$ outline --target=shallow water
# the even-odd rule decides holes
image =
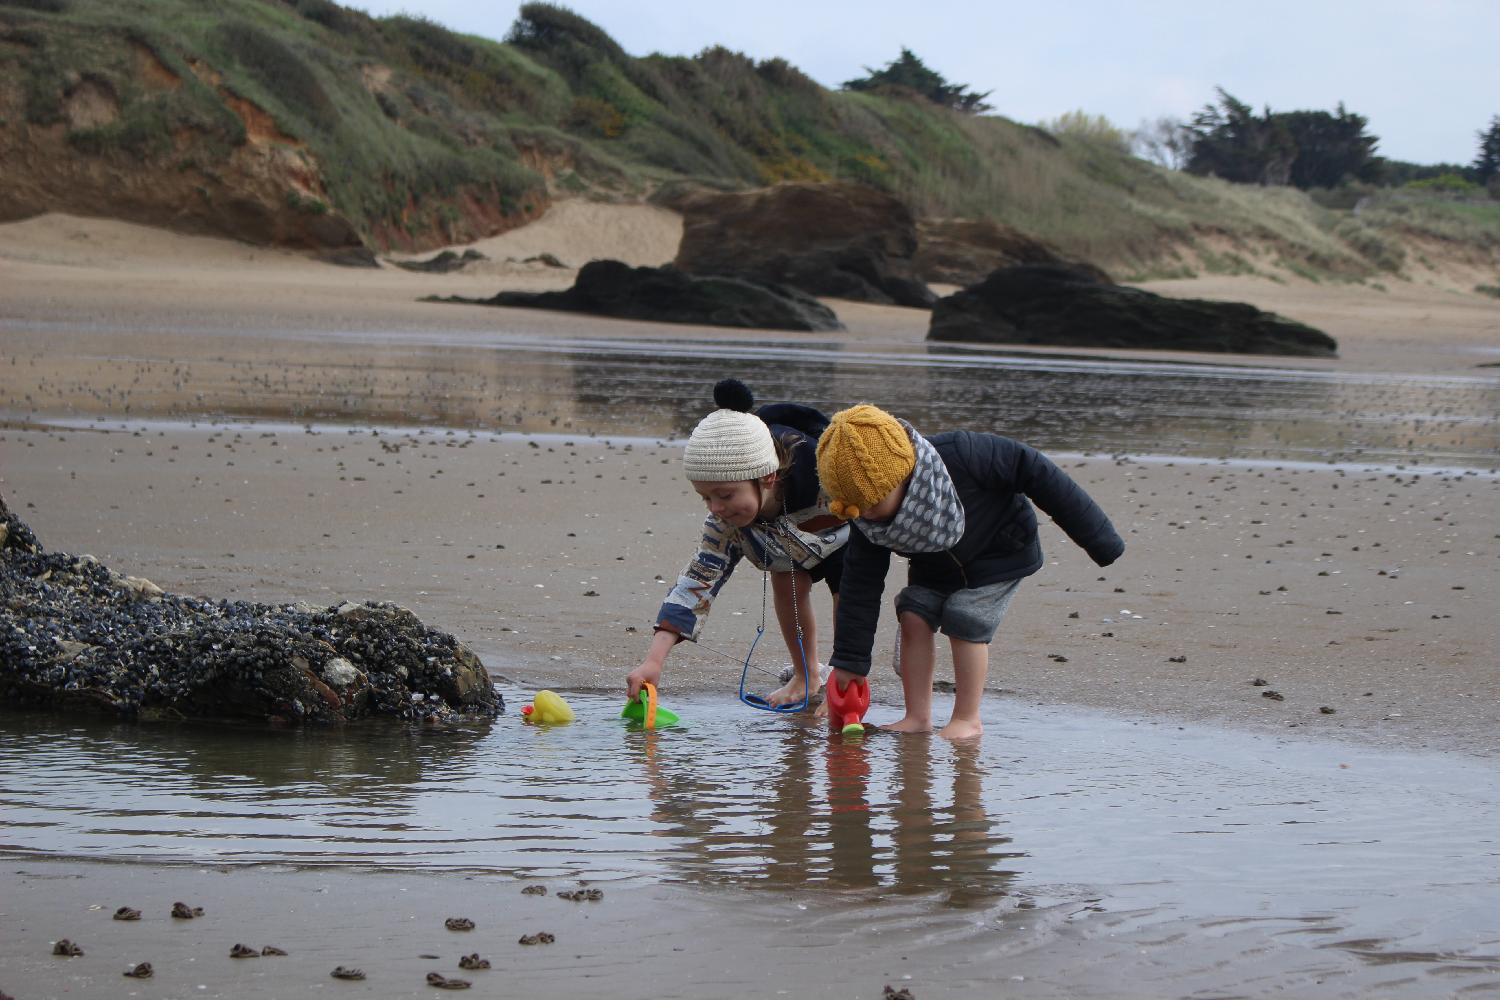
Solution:
[[[1100,714],[1026,707],[992,698],[985,740],[969,746],[876,733],[857,741],[830,736],[810,719],[755,713],[727,698],[672,701],[687,725],[649,733],[625,727],[613,696],[574,694],[580,721],[562,728],[532,727],[511,715],[475,729],[411,729],[387,726],[289,732],[198,726],[133,725],[11,713],[0,715],[0,852],[12,858],[79,858],[204,864],[267,863],[698,885],[854,894],[874,907],[867,918],[910,926],[914,912],[972,910],[978,919],[1019,906],[1141,914],[1209,926],[1275,918],[1297,935],[1329,933],[1391,960],[1500,963],[1500,772],[1477,762],[1203,728],[1139,724]]]
[[[788,343],[542,339],[521,334],[454,337],[368,332],[327,343],[285,335],[287,350],[237,356],[227,342],[132,340],[128,331],[106,356],[85,348],[40,384],[26,366],[0,365],[0,413],[13,420],[68,415],[155,419],[206,416],[234,419],[319,421],[682,438],[710,406],[710,386],[725,375],[744,378],[762,400],[794,399],[832,410],[866,399],[901,413],[925,431],[962,427],[999,430],[1046,450],[1433,465],[1490,469],[1500,462],[1500,377],[1343,372],[1240,362],[1197,364],[979,351],[935,345],[885,351],[850,350],[831,340]]]

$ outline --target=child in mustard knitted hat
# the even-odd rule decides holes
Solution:
[[[740,381],[728,378],[715,385],[714,398],[718,408],[695,426],[684,453],[684,473],[708,509],[699,537],[699,549],[660,607],[651,646],[642,662],[627,676],[627,696],[634,701],[644,683],[658,684],[667,655],[678,641],[698,639],[714,599],[742,558],[769,573],[779,625],[792,659],[792,670],[784,685],[764,697],[771,706],[793,705],[816,694],[823,680],[816,654],[816,632],[811,597],[814,582],[823,581],[837,602],[848,527],[830,513],[817,479],[814,446],[828,418],[815,408],[793,403],[770,404],[753,411],[753,393]]]
[[[908,558],[908,585],[896,596],[900,647],[898,666],[905,702],[905,717],[885,729],[906,732],[930,731],[936,632],[949,637],[955,676],[955,702],[952,717],[939,734],[953,740],[977,737],[983,730],[979,710],[988,668],[988,647],[1020,580],[1041,568],[1043,562],[1033,502],[1100,566],[1110,565],[1123,553],[1124,543],[1106,515],[1074,480],[1034,448],[997,434],[954,431],[923,437],[908,423],[868,403],[835,413],[816,446],[818,470],[833,513],[854,525],[846,551],[827,698],[833,720],[852,728],[868,701],[867,679],[882,593],[892,551]]]

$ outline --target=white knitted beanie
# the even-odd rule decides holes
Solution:
[[[770,430],[762,419],[747,411],[754,401],[748,390],[736,382],[733,388],[744,389],[742,393],[721,391],[725,383],[716,386],[715,401],[728,405],[716,410],[699,422],[692,432],[684,453],[684,472],[691,482],[723,482],[753,480],[777,471],[780,463]]]

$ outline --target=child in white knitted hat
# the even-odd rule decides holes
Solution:
[[[696,425],[684,452],[684,473],[707,507],[698,551],[662,604],[648,653],[627,678],[627,696],[634,700],[644,683],[658,684],[667,655],[677,641],[698,639],[714,599],[742,558],[770,575],[778,622],[792,660],[791,679],[764,698],[772,706],[791,705],[803,700],[805,676],[812,687],[806,693],[810,699],[821,685],[811,593],[814,582],[822,581],[834,596],[835,609],[848,527],[830,512],[817,478],[815,446],[828,417],[812,407],[789,403],[771,404],[752,412],[753,395],[743,383],[729,378],[714,386],[716,409]]]

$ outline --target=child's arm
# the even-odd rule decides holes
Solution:
[[[680,638],[676,633],[663,629],[658,629],[655,633],[646,657],[627,677],[627,700],[636,700],[644,682],[656,686],[660,686],[660,678],[667,655]]]
[[[871,656],[885,582],[889,567],[891,551],[870,541],[855,527],[851,527],[844,553],[844,561],[835,626],[834,647],[829,663],[832,667],[867,677],[871,667]]]
[[[743,554],[739,532],[710,514],[704,522],[698,551],[663,602],[657,617],[657,628],[675,633],[682,638],[696,641],[710,610],[714,599],[730,577],[735,566]]]
[[[697,640],[714,598],[728,579],[742,554],[738,541],[738,534],[711,515],[705,519],[699,550],[661,606],[651,644],[643,661],[626,676],[628,698],[634,699],[645,681],[658,686],[667,655],[675,644],[684,639]]]
[[[993,459],[988,466],[1004,478],[996,486],[1026,495],[1100,566],[1110,565],[1124,552],[1124,542],[1103,510],[1075,480],[1039,451],[1025,444],[994,435],[985,435],[984,445],[991,448]]]

